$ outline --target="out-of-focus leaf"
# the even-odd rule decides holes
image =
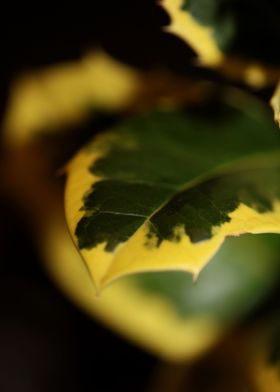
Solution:
[[[224,366],[232,371],[235,367],[241,376],[242,375],[245,382],[246,390],[254,392],[278,392],[280,388],[279,338],[279,319],[270,318],[262,319],[250,324],[245,328],[239,330],[227,345],[222,345],[219,352],[220,360],[220,367]],[[214,358],[209,357],[208,360],[213,361]],[[224,390],[229,390],[225,386]]]
[[[46,267],[53,278],[68,296],[88,313],[134,342],[161,357],[176,361],[196,358],[212,346],[238,318],[254,308],[272,288],[279,273],[278,253],[279,243],[276,238],[270,238],[266,235],[258,236],[247,236],[229,240],[202,273],[201,279],[195,285],[188,274],[180,273],[153,273],[123,278],[109,286],[100,297],[96,297],[94,287],[86,268],[72,242],[62,221],[56,218],[42,237],[42,245]]]
[[[169,300],[183,319],[203,314],[220,321],[226,324],[238,319],[257,305],[270,289],[272,283],[278,280],[280,268],[279,263],[280,236],[269,234],[256,235],[248,234],[237,238],[231,238],[227,240],[219,251],[201,273],[197,282],[193,282],[191,275],[180,272],[162,272],[138,274],[130,278],[141,289],[152,294],[161,296]]]
[[[258,392],[280,392],[280,372],[279,365],[276,365],[268,361],[267,354],[266,350],[265,352],[260,352],[256,353],[252,359],[251,366],[251,376],[256,387]]]
[[[217,65],[223,60],[223,53],[219,48],[215,39],[213,29],[211,26],[205,26],[199,23],[192,15],[183,8],[184,0],[163,0],[162,3],[163,6],[171,17],[171,24],[167,28],[167,30],[179,36],[185,41],[198,53],[201,63],[208,65]]]
[[[280,38],[278,26],[278,17],[280,10],[280,6],[278,2],[270,2],[269,7],[262,2],[256,2],[249,0],[237,0],[233,1],[223,0],[163,0],[163,5],[172,18],[172,29],[188,41],[195,41],[195,37],[191,37],[190,24],[196,22],[195,28],[201,27],[204,31],[208,31],[209,35],[221,52],[244,56],[253,60],[263,62],[269,64],[279,65],[279,59],[275,54],[275,49],[270,43]],[[202,48],[202,42],[197,48]],[[199,34],[203,30],[197,30]],[[194,45],[199,45],[196,41]]]
[[[65,227],[62,215],[62,206],[56,202],[60,194],[50,174],[47,151],[38,150],[35,154],[34,148],[20,155],[14,155],[10,160],[15,163],[14,174],[9,173],[9,178],[19,182],[12,193],[18,195],[19,206],[23,208],[29,221],[33,223],[34,235],[40,237],[45,250],[46,266],[64,291],[81,307],[94,317],[98,318],[115,330],[158,355],[168,359],[181,360],[196,357],[216,342],[227,327],[238,318],[253,309],[274,284],[279,265],[274,257],[274,239],[267,236],[247,236],[229,240],[201,275],[192,292],[190,276],[186,274],[170,273],[150,275],[146,274],[139,277],[123,278],[106,289],[100,298],[96,298],[94,287],[85,266],[72,243]],[[164,284],[172,278],[176,284],[171,283],[169,288]],[[190,305],[189,298],[196,303],[195,307]],[[183,280],[186,280],[186,291],[183,290]],[[181,294],[176,291],[177,284]],[[196,288],[201,286],[201,292]],[[185,298],[185,305],[181,305]],[[243,300],[240,305],[241,296]],[[212,281],[212,286],[208,279]],[[228,284],[224,284],[227,279]],[[238,257],[234,258],[235,253]],[[224,297],[225,301],[220,300]]]
[[[262,6],[259,2],[243,1],[197,0],[162,0],[161,4],[167,12],[171,19],[171,23],[166,29],[178,36],[194,49],[198,56],[198,64],[217,68],[220,73],[233,80],[240,80],[257,89],[273,83],[280,77],[279,63],[273,47],[269,43],[275,40],[279,30],[277,16],[280,10],[277,3],[268,7]],[[250,23],[246,18],[249,14],[251,15]],[[261,28],[265,22],[266,29]]]
[[[280,128],[280,83],[279,83],[271,99],[271,105],[274,112],[274,118],[277,123],[279,123],[278,124]]]
[[[211,26],[213,38],[216,42],[219,48],[226,50],[230,45],[234,36],[237,27],[236,25],[235,14],[233,13],[234,7],[232,3],[228,1],[214,0],[183,0],[181,3],[181,9],[189,13],[196,20],[203,26]]]
[[[60,64],[24,75],[15,80],[11,88],[10,97],[4,122],[5,141],[15,145],[19,145],[41,139],[47,135],[61,133],[68,127],[76,124],[99,112],[104,114],[136,112],[148,107],[175,106],[179,103],[192,104],[205,99],[213,87],[208,83],[194,81],[186,77],[181,77],[161,68],[145,71],[141,71],[117,61],[102,51],[96,51],[75,62]]]
[[[79,153],[69,165],[66,192],[66,213],[71,233],[84,259],[97,288],[101,288],[122,275],[145,271],[178,270],[187,271],[196,276],[219,248],[227,236],[235,236],[245,233],[280,233],[280,136],[267,114],[255,103],[241,95],[236,95],[231,105],[216,104],[197,113],[177,111],[155,112],[131,118],[114,130],[96,139]],[[242,105],[245,109],[238,109],[232,104]]]
[[[258,325],[250,323],[232,331],[208,352],[191,366],[186,373],[184,382],[185,386],[185,390],[192,392],[202,391],[225,392],[223,391],[232,392],[240,391],[253,392],[278,392],[280,389],[280,379],[279,364],[271,361],[270,352],[269,335],[271,338],[271,329]]]
[[[92,110],[101,109],[105,111],[120,110],[128,106],[139,90],[141,83],[140,73],[133,69],[115,60],[103,51],[97,51],[86,56],[79,61],[57,65],[19,77],[12,85],[8,107],[4,123],[5,134],[7,139],[15,143],[21,143],[36,136],[46,129],[50,131],[79,121],[83,118]]]
[[[258,391],[263,392],[269,391],[275,392],[280,390],[280,320],[279,305],[277,301],[277,295],[279,291],[278,289],[275,296],[274,294],[274,301],[270,303],[270,306],[262,318],[258,320],[253,331],[249,331],[248,341],[250,342],[249,351],[251,357],[249,361],[249,369],[251,376],[255,383]]]

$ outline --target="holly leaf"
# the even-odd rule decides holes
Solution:
[[[196,278],[201,270],[213,256],[227,236],[237,236],[244,233],[280,233],[280,136],[263,107],[240,94],[228,96],[228,104],[215,102],[209,107],[196,111],[158,111],[133,117],[106,134],[100,136],[82,150],[69,165],[66,189],[66,214],[70,231],[98,290],[122,275],[145,271],[178,270],[190,272]]]

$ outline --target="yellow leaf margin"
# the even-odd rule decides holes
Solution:
[[[100,320],[114,330],[142,347],[158,356],[168,360],[177,361],[192,359],[200,355],[215,343],[224,331],[220,325],[209,317],[195,317],[188,319],[182,319],[168,301],[157,296],[144,293],[125,278],[113,284],[104,291],[100,297],[96,297],[96,292],[91,279],[80,256],[72,242],[63,220],[55,218],[42,237],[42,248],[46,267],[49,273],[66,295],[91,316]]]
[[[181,8],[184,0],[162,0],[161,4],[171,16],[171,25],[165,29],[177,35],[187,42],[198,54],[200,63],[204,65],[216,65],[220,63],[223,58],[223,54],[218,47],[213,36],[213,30],[211,27],[203,26],[196,21],[190,14]]]
[[[164,240],[159,247],[152,247],[144,246],[149,230],[149,223],[144,223],[126,243],[121,244],[112,252],[105,251],[106,242],[91,249],[82,249],[80,252],[92,277],[98,292],[113,281],[122,276],[139,272],[152,271],[179,270],[192,273],[195,279],[203,268],[219,249],[227,236],[237,236],[247,233],[257,234],[266,233],[280,233],[280,202],[275,200],[272,211],[261,213],[241,203],[236,210],[229,214],[230,221],[212,229],[212,238],[193,244],[182,228],[176,228],[182,236],[179,243]],[[98,147],[94,150],[94,145],[90,151],[82,150],[71,162],[68,166],[68,175],[65,194],[65,204],[66,216],[71,235],[77,246],[77,239],[74,233],[78,223],[85,213],[82,211],[84,195],[90,190],[92,185],[101,179],[90,174],[89,167],[106,152]],[[106,146],[106,138],[113,137],[109,134],[99,137]],[[100,144],[96,141],[96,146]]]
[[[66,125],[76,124],[87,116],[92,109],[101,109],[105,111],[117,111],[126,108],[139,92],[142,82],[140,72],[114,59],[100,48],[88,53],[79,60],[55,65],[17,77],[11,85],[10,96],[3,126],[5,131],[5,137],[8,142],[19,144],[26,142],[46,130],[50,133],[55,132]]]

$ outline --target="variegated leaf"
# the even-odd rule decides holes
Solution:
[[[244,233],[280,233],[280,136],[263,107],[239,94],[233,100],[234,105],[245,106],[242,110],[227,104],[216,104],[197,112],[154,112],[134,117],[94,141],[80,152],[69,165],[66,192],[66,213],[71,233],[82,255],[98,289],[120,276],[137,272],[161,270],[179,270],[191,272],[195,278],[228,236],[237,236]]]

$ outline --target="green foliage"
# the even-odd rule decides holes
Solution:
[[[182,9],[187,10],[197,21],[203,25],[210,26],[214,28],[214,33],[215,39],[218,45],[221,49],[225,51],[229,49],[235,36],[236,30],[236,23],[233,6],[234,1],[228,0],[188,0],[183,3]]]
[[[190,274],[175,271],[169,272],[147,273],[136,275],[130,278],[141,290],[167,299],[181,316],[185,318],[202,315],[218,319],[220,323],[229,323],[235,321],[252,310],[266,297],[277,281],[280,270],[278,255],[280,244],[278,235],[265,234],[261,235],[245,235],[239,238],[229,238],[212,260],[201,273],[198,280],[194,283]]]

